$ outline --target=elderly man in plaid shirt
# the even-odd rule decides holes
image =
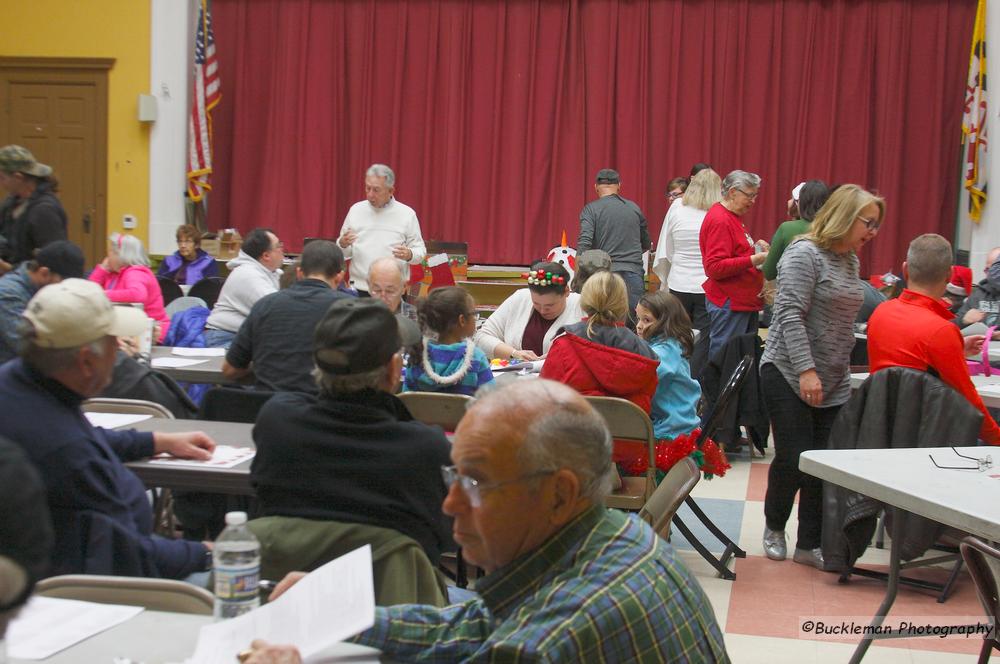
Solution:
[[[442,469],[450,488],[442,508],[454,518],[454,536],[467,560],[489,572],[476,582],[477,597],[443,608],[420,605],[377,607],[375,625],[353,641],[378,648],[391,658],[403,661],[604,662],[729,662],[720,630],[704,592],[666,543],[638,518],[602,506],[611,470],[611,440],[605,424],[580,395],[562,384],[536,379],[492,392],[473,406],[457,428],[452,454],[453,466]],[[257,641],[249,663],[299,662],[296,650],[289,646],[273,646]],[[298,579],[291,577],[282,582],[276,594]]]

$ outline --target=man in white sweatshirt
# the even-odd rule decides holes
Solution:
[[[225,282],[215,305],[206,322],[205,335],[206,346],[228,348],[253,305],[262,297],[278,290],[284,253],[284,245],[270,229],[258,228],[253,230],[244,238],[238,256],[227,263],[230,273]]]
[[[366,170],[365,181],[366,200],[358,202],[351,207],[346,217],[337,242],[350,262],[349,268],[351,283],[363,297],[369,296],[368,274],[372,263],[380,257],[390,256],[404,262],[404,282],[409,280],[409,265],[421,264],[426,252],[417,217],[413,209],[394,198],[395,174],[387,165],[374,164]]]

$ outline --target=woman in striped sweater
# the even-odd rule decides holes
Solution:
[[[786,558],[785,528],[797,490],[799,494],[798,537],[793,560],[822,569],[823,561],[820,545],[822,517],[822,481],[797,470],[800,452],[826,447],[829,432],[840,408],[850,397],[849,357],[854,344],[853,323],[863,299],[857,254],[864,245],[875,237],[885,213],[884,200],[855,185],[840,186],[815,216],[810,232],[788,246],[778,265],[777,286],[773,320],[761,362],[761,383],[774,434],[775,457],[770,467],[765,504],[766,523],[763,540],[766,555],[774,561]]]

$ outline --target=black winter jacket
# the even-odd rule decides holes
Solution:
[[[876,372],[858,388],[840,411],[829,438],[829,449],[874,449],[976,445],[983,415],[957,391],[928,373],[901,367],[890,367]],[[824,503],[822,545],[826,571],[848,572],[863,553],[874,533],[878,514],[883,505],[873,499],[827,482],[824,486]],[[887,519],[903,518],[904,539],[899,543],[901,559],[912,560],[922,555],[938,538],[944,526],[928,519],[890,506],[887,510]]]

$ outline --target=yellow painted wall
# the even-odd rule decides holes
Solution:
[[[149,0],[32,0],[31,2],[5,3],[0,15],[0,54],[7,56],[115,58],[115,62],[109,73],[107,213],[108,232],[120,231],[123,214],[135,214],[139,221],[138,234],[148,246],[149,208],[149,125],[137,121],[137,95],[149,93],[151,13]]]

